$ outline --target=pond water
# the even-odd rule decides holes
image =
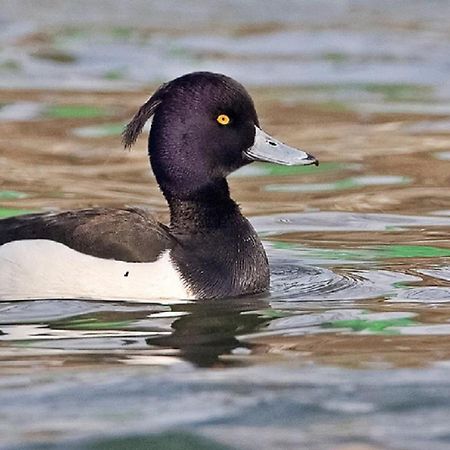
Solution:
[[[264,128],[287,143],[307,149],[321,160],[319,168],[250,165],[229,178],[232,192],[264,241],[271,262],[272,280],[270,294],[253,298],[176,304],[44,300],[0,303],[0,447],[7,449],[320,449],[359,450],[392,449],[446,449],[450,447],[450,88],[449,3],[445,1],[373,2],[265,2],[209,2],[190,0],[179,6],[183,21],[173,25],[174,2],[122,2],[96,1],[84,21],[90,2],[44,1],[33,4],[25,1],[5,2],[0,11],[0,218],[32,211],[60,210],[88,206],[147,206],[162,220],[167,220],[166,206],[148,168],[145,136],[131,153],[120,150],[120,135],[123,125],[159,82],[190,70],[207,69],[225,72],[246,83],[253,96]]]

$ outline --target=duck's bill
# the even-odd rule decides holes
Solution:
[[[269,162],[284,165],[319,165],[319,161],[311,155],[301,150],[288,146],[272,137],[256,126],[255,140],[253,146],[246,150],[244,154],[249,160],[256,161]]]

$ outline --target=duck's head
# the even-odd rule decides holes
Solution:
[[[149,140],[149,154],[154,174],[165,195],[181,199],[190,197],[208,186],[222,179],[235,170],[254,161],[262,161],[285,165],[300,165],[319,164],[315,158],[303,151],[292,148],[271,137],[261,129],[252,99],[243,86],[234,80],[224,75],[207,72],[195,72],[178,78],[161,86],[139,110],[123,132],[123,142],[126,147],[133,145],[146,122],[153,116]]]

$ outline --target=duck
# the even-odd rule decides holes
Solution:
[[[94,208],[48,213],[33,213],[0,220],[0,300],[72,299],[117,300],[174,302],[183,300],[220,299],[265,293],[270,287],[270,273],[267,255],[255,230],[230,195],[227,176],[241,167],[259,161],[283,165],[318,165],[318,160],[307,152],[291,147],[272,137],[261,128],[252,98],[242,84],[223,74],[208,72],[192,72],[161,85],[139,109],[125,128],[122,137],[125,148],[130,148],[136,141],[147,121],[151,121],[148,143],[148,152],[151,168],[170,210],[170,224],[158,222],[145,208]]]

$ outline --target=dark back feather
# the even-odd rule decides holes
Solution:
[[[166,227],[158,222],[145,211],[137,208],[120,209],[98,208],[92,209],[70,211],[54,214],[33,214],[9,218],[0,220],[0,245],[17,240],[47,239],[59,242],[82,253],[101,258],[118,260],[130,262],[152,262],[157,260],[161,253],[173,247],[176,243]]]

